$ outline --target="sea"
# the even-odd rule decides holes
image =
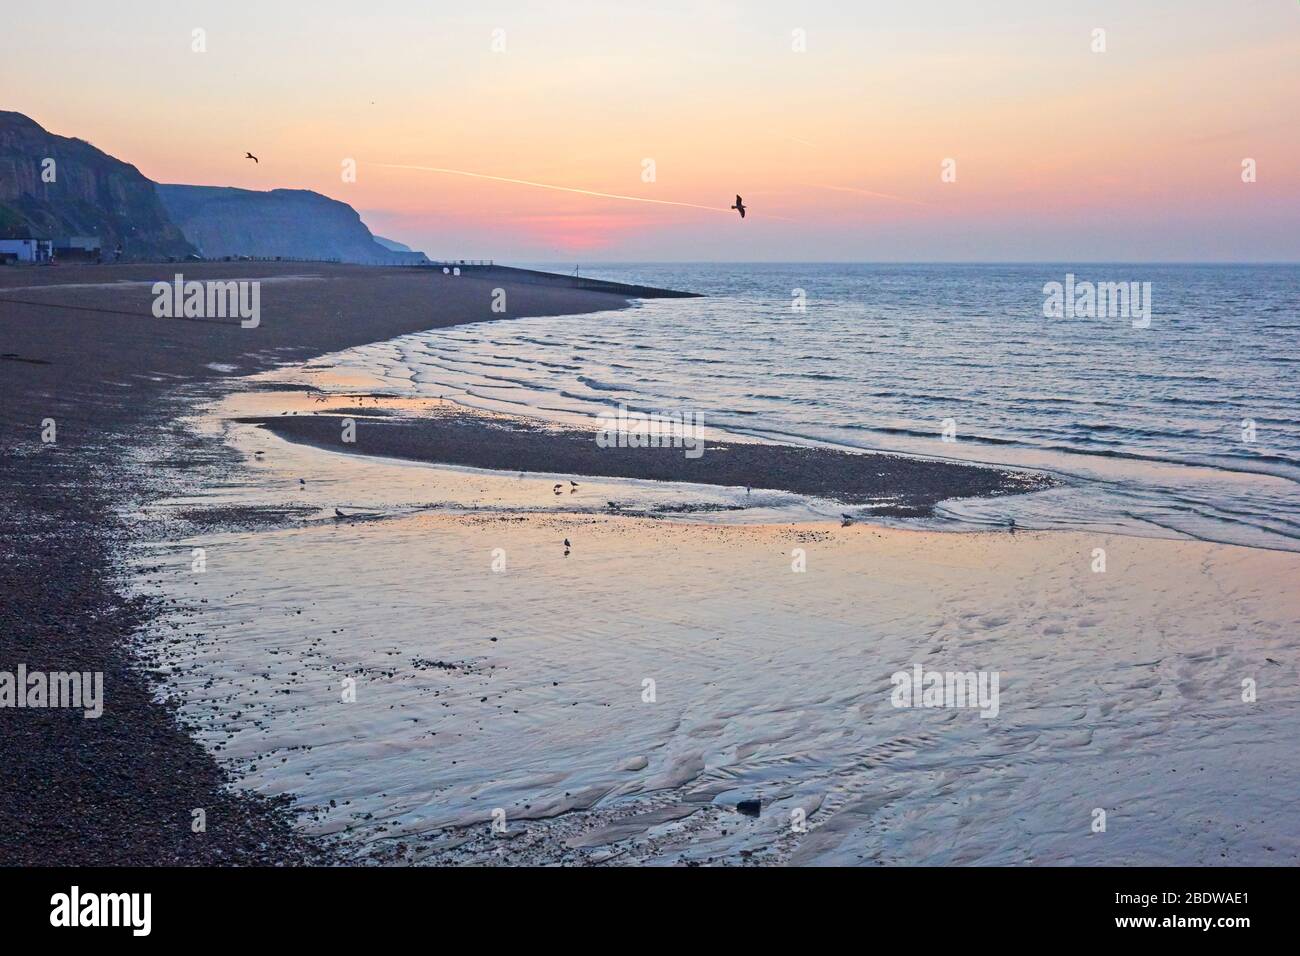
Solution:
[[[762,440],[977,462],[1049,472],[1061,480],[1051,491],[1010,498],[947,502],[929,523],[958,528],[997,525],[1181,537],[1283,550],[1300,550],[1300,268],[1294,265],[647,263],[576,265],[528,262],[527,267],[701,293],[701,298],[640,300],[630,309],[562,317],[514,319],[413,334],[329,357],[339,368],[378,377],[392,394],[442,397],[479,408],[592,426],[621,407],[640,412],[692,413],[715,431]],[[1127,309],[1050,308],[1051,282],[1075,291],[1105,283],[1135,284]]]

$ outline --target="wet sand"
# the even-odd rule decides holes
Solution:
[[[726,440],[702,441],[698,456],[687,455],[682,447],[600,447],[593,431],[555,426],[547,427],[515,417],[490,415],[457,406],[428,403],[417,410],[409,403],[391,402],[373,394],[356,406],[347,395],[289,415],[244,418],[280,436],[336,451],[513,472],[532,471],[587,477],[616,477],[781,491],[855,505],[854,516],[922,517],[931,515],[937,502],[958,498],[991,497],[1041,490],[1055,483],[1045,475],[893,455],[853,453],[833,449]],[[354,422],[355,431],[345,432],[344,421]]]
[[[1099,864],[1294,865],[1300,858],[1294,791],[1300,780],[1291,735],[1299,714],[1300,598],[1288,584],[1300,570],[1300,555],[1202,543],[1087,533],[951,533],[820,522],[731,524],[731,511],[698,521],[668,520],[672,507],[710,493],[706,487],[596,478],[554,497],[551,473],[508,474],[343,454],[283,440],[254,425],[219,417],[202,419],[243,461],[213,466],[211,479],[153,513],[157,526],[135,560],[153,589],[181,603],[155,635],[182,712],[239,777],[267,796],[293,795],[305,828],[357,862],[436,864]],[[970,709],[893,707],[891,675],[919,664],[928,669],[1000,673],[1000,706],[994,719]],[[208,570],[192,574],[190,553],[204,547]],[[1106,811],[1106,832],[1093,832],[1097,809]],[[630,513],[607,512],[612,497]],[[1246,679],[1259,696],[1243,700]]]
[[[190,470],[225,453],[210,443],[187,441],[165,467],[145,472],[131,468],[133,454],[158,442],[194,401],[180,386],[205,383],[216,389],[227,378],[420,329],[503,317],[491,311],[492,288],[507,287],[510,315],[564,314],[621,307],[627,300],[614,294],[413,270],[299,263],[181,263],[173,264],[0,269],[0,482],[5,502],[0,521],[0,669],[99,671],[104,674],[105,712],[99,720],[84,720],[80,711],[0,709],[0,859],[11,864],[293,863],[321,859],[320,847],[294,830],[291,816],[264,800],[231,791],[233,779],[187,732],[170,708],[154,700],[160,691],[149,648],[138,644],[139,630],[164,608],[125,594],[120,552],[139,530],[118,516],[171,490]],[[181,272],[189,279],[263,279],[261,325],[251,330],[229,322],[154,319],[150,285]],[[192,810],[207,809],[207,832],[192,833]],[[41,442],[43,421],[54,419],[57,442]]]

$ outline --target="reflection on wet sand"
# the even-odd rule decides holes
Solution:
[[[243,454],[246,464],[171,506],[177,531],[138,560],[184,608],[157,630],[169,657],[169,685],[205,742],[261,792],[295,794],[308,830],[334,836],[355,859],[425,862],[1178,863],[1295,864],[1300,858],[1294,809],[1279,802],[1299,784],[1288,728],[1296,726],[1299,598],[1292,587],[1300,555],[1078,532],[948,534],[818,521],[792,497],[754,495],[753,509],[669,519],[673,504],[736,504],[745,490],[582,478],[573,493],[552,494],[568,475],[494,473],[350,456],[286,442],[250,426],[211,420]],[[996,720],[965,710],[892,707],[890,675],[919,663],[929,670],[998,671],[1002,696]],[[220,517],[257,506],[303,509],[225,531]],[[1107,810],[1108,832],[1092,833],[1095,808]],[[193,548],[205,549],[206,572],[192,573]],[[291,413],[312,397],[282,393]],[[1257,683],[1258,701],[1242,701],[1245,679]],[[239,398],[220,419],[248,410]]]

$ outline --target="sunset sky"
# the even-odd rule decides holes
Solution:
[[[517,2],[449,4],[406,0],[186,3],[65,1],[56,5],[8,4],[0,37],[0,107],[25,113],[53,132],[85,139],[163,182],[314,189],[355,206],[374,231],[443,258],[489,257],[504,261],[691,260],[1300,260],[1300,5],[1293,0],[1157,0],[1080,3],[1017,0],[884,3]],[[689,205],[661,205],[392,166],[426,166]],[[744,222],[726,208],[739,191],[752,211]],[[1257,161],[1258,182],[1242,183],[1242,159]],[[357,183],[342,182],[343,159],[358,161]],[[956,160],[956,183],[939,178],[945,158]],[[1106,53],[1092,52],[1093,29],[1105,29]],[[206,30],[206,53],[191,51],[195,28]],[[791,49],[795,29],[806,30],[806,53]],[[655,161],[656,182],[642,182],[644,159]],[[505,51],[491,48],[497,30],[504,30]]]

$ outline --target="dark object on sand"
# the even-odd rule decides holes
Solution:
[[[569,539],[565,538],[563,543],[565,548],[568,549],[572,546],[571,545]]]
[[[1008,524],[1009,532],[1014,535],[1016,528],[1016,521],[1012,518],[1008,518]]]
[[[246,152],[246,159],[250,159],[259,164],[260,166],[260,160],[250,152]]]
[[[746,213],[746,209],[741,196],[737,193],[735,204],[730,207],[730,208],[738,211],[741,218],[745,218]]]
[[[751,816],[756,817],[760,816],[761,805],[761,801],[757,799],[751,800],[743,800],[738,802],[736,808],[740,813]]]
[[[334,512],[336,519],[342,519],[348,517],[341,510],[336,507]]]

